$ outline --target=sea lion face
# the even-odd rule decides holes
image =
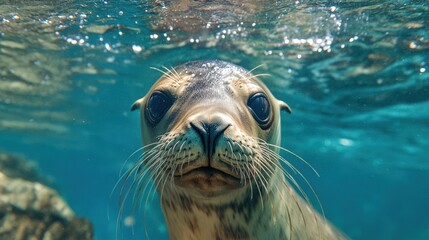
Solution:
[[[143,142],[145,146],[152,144],[148,154],[150,161],[143,163],[158,172],[152,174],[159,191],[169,188],[202,197],[211,197],[224,195],[243,190],[253,184],[258,184],[255,179],[262,181],[266,180],[273,171],[275,162],[267,162],[268,157],[267,151],[271,151],[269,144],[278,145],[280,140],[280,109],[290,110],[286,104],[274,98],[265,85],[249,72],[233,64],[220,61],[197,61],[185,64],[168,71],[155,83],[146,96],[135,103],[132,109],[141,108],[141,121]]]

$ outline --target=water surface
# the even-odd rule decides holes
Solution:
[[[429,239],[429,221],[427,217],[429,197],[429,72],[429,7],[426,1],[209,1],[201,3],[182,1],[68,1],[0,1],[0,149],[20,154],[37,161],[42,172],[54,177],[57,188],[70,204],[77,214],[88,218],[94,223],[96,239],[116,239],[117,192],[111,193],[126,159],[140,146],[139,114],[129,112],[130,105],[144,94],[161,74],[149,67],[173,66],[195,59],[220,59],[230,61],[249,69],[259,66],[255,73],[271,75],[262,79],[276,96],[293,107],[293,115],[282,115],[282,145],[307,159],[319,172],[320,178],[291,156],[285,156],[307,176],[320,197],[326,217],[353,239]],[[142,225],[147,228],[150,239],[166,239],[168,235],[156,197],[140,213],[124,212],[136,218],[134,228],[124,225],[119,235],[124,239],[146,239]]]

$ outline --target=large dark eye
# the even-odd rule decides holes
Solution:
[[[269,127],[268,122],[269,124],[270,114],[270,105],[268,100],[266,96],[262,93],[256,93],[249,98],[247,104],[252,114],[255,119],[259,124],[262,129],[266,129]]]
[[[171,106],[173,104],[173,100],[166,94],[160,91],[155,91],[151,96],[148,102],[147,101],[146,111],[146,115],[147,119],[152,125],[156,125],[162,118]]]

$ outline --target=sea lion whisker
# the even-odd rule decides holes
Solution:
[[[187,141],[183,140],[181,145],[179,149],[179,153],[182,153],[183,146],[186,142]]]
[[[174,181],[174,175],[178,166],[178,165],[177,163],[173,163],[173,166],[170,170],[172,175],[170,181],[170,186],[173,187]],[[177,159],[176,156],[175,159]]]
[[[141,177],[144,176],[147,171],[148,170],[152,168],[156,163],[157,162],[153,160],[160,156],[160,152],[155,151],[149,154],[146,158],[141,160],[142,161],[136,162],[134,166],[129,170],[134,176],[134,181],[135,181]]]
[[[311,190],[313,194],[316,198],[320,207],[322,208],[319,198],[317,194],[312,186],[307,179],[302,173],[286,160],[275,152],[272,152],[273,155],[275,155],[275,158],[279,159],[283,162],[287,164],[292,169],[294,173],[298,175],[304,180],[307,185]],[[305,192],[298,184],[292,176],[292,175],[287,173],[281,166],[277,166],[281,169],[288,179],[292,181],[293,185],[295,185],[301,194],[305,199],[309,204],[310,202],[310,200],[308,196]]]
[[[174,67],[171,67],[171,70],[175,76],[178,80],[182,77],[181,76]]]
[[[183,174],[183,167],[185,163],[186,162],[188,161],[189,157],[190,157],[188,151],[187,150],[183,151],[183,153],[184,155],[182,161],[181,159],[180,170],[180,176],[184,175]],[[186,156],[188,156],[188,158],[186,161],[185,159]],[[187,152],[188,154],[186,154]]]
[[[151,189],[147,187],[151,187],[153,184],[151,179],[144,180],[146,181],[141,181],[139,184],[139,190],[137,191],[135,191],[135,193],[133,197],[133,209],[137,210],[136,211],[140,210],[142,203],[144,203],[144,210],[146,206],[146,203],[142,201],[141,201],[149,189]]]
[[[261,165],[261,169],[265,169],[270,172],[271,176],[272,175],[275,173],[273,167],[272,169],[272,165],[268,164],[273,162],[272,161],[265,158],[268,158],[265,156],[263,156],[263,159],[268,161],[260,161]],[[283,202],[285,202],[287,201],[282,193],[282,190],[279,185],[282,184],[289,189],[289,187],[283,182],[279,182],[275,181],[275,183],[273,186],[273,187],[276,191],[280,197]],[[290,232],[289,235],[289,239],[294,239],[292,238],[293,224],[292,219],[290,215],[289,209],[287,203],[285,206],[288,217],[289,223],[289,228]],[[270,193],[269,195],[267,191],[268,198],[269,196],[270,198]],[[277,164],[273,164],[275,165],[276,168],[277,166]],[[274,215],[276,212],[277,211],[274,211]]]
[[[175,82],[178,82],[180,80],[180,76],[177,72],[172,66],[171,69],[167,68],[167,67],[162,65],[162,66],[172,77]]]
[[[129,192],[130,191],[132,190],[133,183],[132,185],[124,195],[124,192],[126,184],[133,174],[134,176],[135,170],[138,168],[135,166],[134,165],[131,169],[121,176],[119,181],[117,183],[114,188],[116,188],[120,181],[121,182],[122,180],[122,185],[119,194],[119,203],[123,202],[127,197]]]
[[[136,187],[137,186],[138,186],[135,192],[133,199],[134,199],[133,202],[137,203],[140,198],[141,195],[144,195],[147,185],[150,182],[146,180],[149,176],[149,181],[153,174],[155,171],[156,173],[156,167],[158,167],[157,163],[156,161],[153,161],[145,168],[144,172],[137,177],[135,181],[137,181]],[[154,159],[157,158],[157,154],[153,156]],[[146,184],[142,184],[140,183],[146,182]],[[155,168],[155,170],[152,169]],[[133,206],[136,207],[136,205]],[[144,189],[143,187],[144,185]]]
[[[261,160],[256,163],[261,167],[257,169],[260,169],[264,171],[264,173],[260,172],[262,178],[264,179],[267,186],[266,190],[267,194],[269,193],[269,189],[268,188],[269,182],[266,178],[266,176],[270,176],[274,174],[274,170],[272,169],[268,163],[269,162],[263,161],[266,159],[257,159]]]
[[[273,164],[274,167],[280,170],[282,174],[288,177],[292,177],[289,172],[281,166],[277,159],[278,159],[276,155],[273,156],[274,153],[276,153],[269,150],[271,149],[267,149],[262,146],[261,147],[262,151],[263,149],[262,153],[261,153],[264,158],[267,161]],[[294,169],[292,168],[290,169],[292,169],[294,173],[296,173]]]
[[[262,76],[271,76],[271,74],[267,74],[261,73],[263,74],[258,74],[251,76],[247,78],[248,80],[255,79]]]
[[[294,202],[296,205],[301,215],[301,217],[303,221],[304,226],[307,227],[307,224],[305,218],[304,213],[296,196],[292,193],[292,189],[290,187],[286,187],[287,191],[288,191],[290,196],[293,198]],[[283,184],[285,184],[284,182]]]
[[[243,74],[241,74],[241,77],[247,80],[248,81],[252,80],[253,79],[258,79],[258,77],[263,76],[272,76],[269,74],[264,73],[258,74],[252,74],[252,72],[261,66],[263,65],[260,65]]]
[[[254,180],[255,185],[256,183],[256,187],[258,191],[262,206],[263,209],[263,199],[261,191],[258,183],[257,178],[255,175],[254,170],[256,170],[254,164],[252,163],[254,162],[249,160],[247,155],[245,155],[246,159],[246,160],[248,164],[245,164],[245,165],[247,169],[250,174],[249,175],[249,179],[251,176]],[[253,194],[252,193],[251,200],[253,196]],[[254,168],[253,169],[253,172],[252,169],[250,167]]]
[[[284,182],[273,181],[275,182],[271,186],[267,179],[263,176],[266,182],[267,187],[269,184],[270,186],[269,190],[267,190],[267,197],[271,207],[273,211],[273,214],[277,214],[277,212],[273,207],[272,201],[271,199],[271,195],[269,192],[270,190],[277,193],[280,197],[283,202],[287,201],[282,193],[282,190],[279,185],[284,184]],[[275,167],[273,169],[272,161],[265,158],[267,158],[268,157],[261,155],[262,159],[259,162],[261,167],[259,168],[265,171],[266,176],[267,175],[274,176],[277,166],[273,166]],[[290,218],[290,216],[289,211],[286,204],[287,212]],[[274,163],[274,165],[278,165],[276,164]]]
[[[260,64],[255,67],[246,72],[245,74],[248,75],[252,74],[253,72],[254,71],[259,68],[265,65],[266,64]]]
[[[153,162],[153,166],[151,166],[155,169],[151,169],[150,174],[151,174],[151,178],[156,182],[157,181],[157,177],[161,174],[162,174],[162,171],[161,171],[164,167],[168,166],[168,161],[166,161],[164,157],[165,157],[166,152],[160,152],[157,156],[157,160],[164,160],[160,162],[156,161]]]
[[[111,195],[112,196],[114,191],[115,191],[119,184],[121,182],[126,182],[126,180],[124,181],[123,181],[125,177],[127,180],[128,178],[129,177],[130,177],[132,172],[134,171],[134,164],[129,170],[123,173],[122,173],[121,174],[121,175],[118,180],[115,184],[112,190]],[[148,156],[150,153],[150,152],[146,154],[145,155],[140,157],[140,159],[144,157],[144,156]],[[140,161],[139,159],[137,162]],[[125,166],[124,164],[123,167]],[[136,150],[135,152],[137,152]],[[133,154],[135,154],[134,152]],[[121,173],[122,171],[121,169]]]
[[[292,155],[305,163],[307,166],[311,168],[314,173],[319,177],[320,177],[319,173],[316,170],[310,163],[301,157],[297,154],[287,149],[280,146],[278,146],[273,144],[265,143],[269,146],[271,146],[280,150],[282,150]]]
[[[144,193],[149,185],[150,187],[146,196],[143,207],[143,222],[145,235],[148,240],[149,238],[149,236],[147,230],[146,218],[147,208],[149,201],[150,192],[154,185],[155,185],[153,180],[149,180],[145,185],[143,192],[144,190]]]
[[[232,145],[229,139],[228,138],[227,142],[231,152],[232,156],[235,158],[235,157],[234,154],[235,156],[234,151]]]
[[[295,167],[288,161],[281,156],[280,155],[269,148],[265,147],[266,146],[261,145],[261,148],[265,150],[265,152],[271,154],[272,156],[272,158],[269,159],[275,162],[279,163],[278,162],[277,160],[279,160],[286,164],[294,173],[298,175],[304,180],[307,180],[303,174]],[[296,182],[292,176],[286,171],[280,165],[276,164],[277,167],[282,170],[282,171],[288,178],[294,182]],[[309,184],[308,180],[307,183],[308,184]],[[310,186],[309,186],[310,188],[312,187]]]
[[[184,161],[185,165],[186,163],[188,167],[191,161],[191,155],[192,153],[189,149],[188,151],[187,157],[188,155],[188,157],[186,161]]]
[[[140,161],[134,165],[119,179],[118,184],[121,180],[122,181],[122,185],[119,194],[119,202],[125,201],[129,193],[134,185],[132,184],[129,188],[126,194],[124,196],[123,192],[125,188],[126,184],[130,178],[134,175],[139,167],[142,163],[144,161]],[[149,158],[150,154],[148,154],[147,156],[146,154],[146,158]]]
[[[290,174],[285,174],[286,173],[282,167],[280,166],[275,165],[278,167],[297,189],[304,198],[307,203],[311,204],[311,202],[308,196],[305,192],[299,185],[295,180]],[[323,215],[324,219],[325,218],[323,210],[323,205],[322,207],[321,202],[317,194],[313,188],[310,184],[305,177],[301,176],[304,180],[311,190],[314,196],[316,197],[318,204],[322,211]],[[304,215],[302,210],[295,195],[294,194],[290,194],[293,198],[302,216],[304,225],[306,226],[306,223]],[[288,187],[288,191],[290,192],[290,189],[284,182],[283,184],[287,187]],[[318,223],[316,215],[314,215],[316,223]],[[317,226],[318,228],[320,227],[318,226]]]
[[[139,164],[137,163],[130,169],[129,169],[127,173],[122,176],[118,182],[122,180],[123,184],[120,190],[119,199],[118,198],[119,207],[118,214],[116,222],[116,234],[118,237],[119,231],[119,226],[122,224],[119,224],[120,220],[122,217],[123,212],[125,204],[125,201],[128,197],[134,187],[136,183],[135,180],[131,183],[131,185],[125,193],[123,192],[126,184],[132,175],[136,172],[139,167],[135,165]],[[141,164],[146,159],[150,157],[151,157],[153,152],[149,151],[149,153],[145,155],[142,159],[138,161]],[[135,207],[134,203],[133,204]]]
[[[140,199],[141,194],[142,194],[146,191],[143,188],[144,185],[141,183],[146,182],[147,176],[151,177],[152,168],[156,166],[156,162],[151,162],[145,166],[144,170],[140,170],[138,174],[137,172],[132,183],[129,189],[134,189],[133,200],[133,207],[134,209],[138,209],[137,205],[138,199]],[[156,154],[152,156],[152,158],[156,158],[157,156]]]
[[[137,153],[141,151],[143,151],[144,147],[141,147],[139,148],[132,153],[123,163],[119,172],[120,175],[124,174],[123,173],[123,171],[126,165],[130,159],[131,158]],[[140,155],[139,159],[141,157]]]
[[[155,183],[156,187],[156,189],[160,189],[159,188],[160,179],[167,179],[164,177],[169,175],[164,173],[168,168],[169,170],[169,164],[171,163],[170,158],[169,156],[165,157],[165,155],[169,155],[170,151],[166,152],[165,150],[159,159],[160,160],[162,160],[162,164],[161,164],[155,169],[153,179]],[[162,190],[161,193],[161,198],[159,199],[162,199]],[[168,145],[171,141],[166,144]],[[151,194],[149,191],[149,195]],[[165,184],[164,182],[163,187]]]
[[[143,206],[143,220],[144,232],[147,240],[148,238],[149,240],[149,235],[147,230],[146,217],[146,212],[148,204],[148,203],[147,199],[148,195],[146,195],[146,199]],[[152,181],[150,180],[144,185],[146,185],[145,188],[146,190],[147,185],[151,185],[152,186],[154,185]]]
[[[155,174],[158,172],[161,167],[163,167],[163,164],[160,164],[155,161],[154,162],[153,162],[146,168],[144,173],[143,174],[142,178],[144,177],[145,179],[148,175],[150,177],[149,180],[149,181],[147,181],[142,191],[143,194],[145,192],[149,184],[150,186],[150,180],[155,181],[154,178]],[[153,157],[157,157],[157,154],[156,156]]]
[[[184,164],[188,161],[189,157],[189,153],[188,150],[184,150],[183,153],[183,157],[181,158],[180,169],[180,176],[184,175],[183,174],[183,168]],[[185,143],[184,141],[183,145]],[[187,159],[185,158],[188,157]]]
[[[154,67],[150,67],[150,69],[155,70],[163,74],[164,74],[164,76],[171,80],[175,82],[177,82],[177,78],[176,80],[173,75],[168,71],[168,68],[167,71],[165,71],[161,69]],[[162,66],[162,67],[166,68],[163,66]]]
[[[134,191],[132,205],[133,203],[133,209],[137,211],[140,210],[142,202],[140,200],[145,193],[147,189],[148,185],[152,185],[150,183],[150,178],[147,182],[146,177],[146,175],[139,178],[136,182],[137,189]],[[150,171],[145,171],[145,173],[149,173],[150,176]]]
[[[191,154],[192,153],[188,154],[188,158],[186,162],[186,166],[190,166],[189,165],[191,162]]]
[[[254,168],[254,166],[251,161],[249,164],[246,164],[248,171],[248,172],[252,175],[248,178],[253,177],[251,178],[255,180],[253,182],[255,183],[257,191],[258,191],[259,196],[260,200],[261,208],[264,208],[264,203],[261,190],[258,182],[257,172],[256,174],[254,170],[253,172],[251,168]],[[254,196],[251,196],[251,200],[252,198]],[[252,185],[251,183],[250,185]]]
[[[156,189],[159,189],[160,182],[166,179],[165,176],[165,170],[168,169],[168,162],[164,162],[158,166],[154,172],[152,178],[154,182],[154,183],[149,190],[148,194],[148,198],[149,197],[152,199],[154,194],[156,191]],[[161,200],[162,198],[162,193],[160,198]],[[152,194],[152,197],[149,196],[151,196]]]
[[[176,83],[178,83],[180,81],[181,77],[173,67],[170,69],[164,66],[161,66],[169,73],[170,79]]]
[[[173,146],[173,147],[169,149],[169,153],[171,152],[174,152],[176,150],[176,146],[180,143],[180,141],[176,141],[176,142]],[[175,159],[177,158],[177,154],[181,153],[179,152],[177,152],[174,156],[174,160]],[[170,154],[169,154],[171,159],[172,158],[173,158]]]
[[[283,191],[281,190],[279,184],[283,185],[285,187],[283,188],[281,189],[287,189],[285,190],[290,194],[288,194],[293,200],[297,207],[303,221],[304,226],[307,227],[306,221],[305,218],[303,211],[295,194],[292,193],[292,188],[289,186],[284,182],[280,182],[280,183],[276,185],[277,190],[283,193]],[[290,228],[290,233],[289,235],[290,239],[293,239],[293,218],[291,218],[289,208],[287,204],[285,206],[287,210],[287,212]],[[284,196],[285,195],[281,194],[280,195],[283,200],[283,201],[287,201],[284,197]]]
[[[153,188],[154,189],[156,189],[155,185],[156,185],[155,179],[152,174],[152,181],[148,181],[146,184],[145,189],[150,185],[150,187],[146,196],[144,203],[144,214],[143,218],[144,220],[145,232],[146,238],[149,239],[147,231],[145,221],[146,223],[146,211],[149,201],[152,201],[154,194],[153,194],[152,193]],[[165,164],[161,163],[159,168],[157,168],[159,172],[160,168],[163,168],[163,166],[161,166]],[[156,191],[154,190],[153,192],[154,193]],[[166,163],[165,165],[167,165]],[[145,191],[144,189],[143,191]],[[151,196],[152,194],[152,197]]]
[[[277,168],[277,163],[273,163],[272,160],[269,159],[270,157],[271,156],[261,155],[262,158],[259,162],[260,165],[262,170],[264,170],[266,175],[273,176],[274,176],[276,172],[275,171]],[[271,191],[277,190],[275,191],[280,192],[281,192],[281,190],[279,186],[282,182],[274,181],[274,184],[270,186]],[[267,186],[271,184],[269,183],[267,179],[266,182]],[[267,195],[270,196],[269,191],[268,189],[267,191]],[[284,200],[284,196],[282,195],[279,196]],[[282,170],[280,170],[281,174],[285,175],[284,174]],[[273,164],[275,165],[273,169]]]
[[[241,171],[239,171],[238,165],[237,158],[235,154],[231,142],[230,144],[230,140],[227,141],[229,147],[231,151],[232,158],[235,161],[231,162],[231,166],[233,166],[233,172],[236,174],[240,175],[240,184],[243,184],[243,177]],[[246,179],[244,179],[244,184],[246,184]]]
[[[166,155],[167,155],[166,159],[169,159],[171,155],[171,152],[173,152],[174,148],[175,145],[171,146],[173,147],[168,147],[168,145],[172,142],[174,141],[170,141],[166,146],[166,148],[169,148]]]
[[[304,198],[308,203],[311,203],[310,199],[306,193],[298,183],[293,176],[286,171],[284,171],[284,170],[281,166],[277,166],[277,168],[283,172],[287,179],[296,187],[299,192]]]
[[[267,147],[260,147],[263,149],[269,154],[271,154],[272,161],[276,162],[278,166],[281,166],[280,162],[284,163],[294,174],[298,174],[299,170],[288,161],[276,152],[271,149]]]
[[[155,195],[157,190],[158,190],[161,183],[165,178],[163,177],[164,175],[164,173],[157,173],[156,181],[154,178],[153,183],[154,184],[151,184],[147,194],[146,196],[146,200],[147,202],[152,201]],[[163,168],[167,168],[166,164]]]
[[[269,196],[269,191],[268,187],[269,183],[265,176],[260,170],[263,170],[266,174],[266,170],[264,166],[261,161],[259,164],[258,162],[259,167],[254,166],[255,171],[256,175],[256,179],[255,182],[260,182],[262,186],[265,191],[266,195],[267,196],[270,203],[271,203],[270,194]],[[262,209],[264,207],[263,204],[261,205]],[[252,165],[254,165],[254,162],[252,162]],[[271,204],[268,205],[271,206]],[[262,202],[262,199],[261,200]]]
[[[146,184],[145,188],[149,186],[150,185],[150,187],[146,195],[145,206],[146,207],[148,201],[154,197],[150,197],[154,195],[153,193],[156,192],[157,186],[159,185],[160,179],[164,179],[162,177],[164,173],[163,174],[163,169],[168,167],[168,164],[164,162],[164,163],[159,164],[154,170],[155,171],[151,171],[151,177],[153,184],[147,183]]]
[[[239,167],[240,171],[242,171],[245,183],[245,185],[247,181],[245,180],[249,179],[249,183],[251,178],[251,177],[248,169],[247,169],[245,164],[241,164],[242,160],[242,156],[241,153],[237,153],[239,154],[239,159],[240,159],[238,163],[237,163]],[[253,189],[252,184],[249,184],[250,188],[251,196],[251,200],[253,197]]]
[[[239,161],[238,158],[234,158],[234,162],[236,166],[235,167],[236,171],[238,171],[238,173],[240,176],[240,184],[246,185],[247,183],[247,178],[245,170],[243,170],[242,166]]]
[[[245,182],[249,181],[248,185],[250,186],[250,191],[251,201],[253,198],[253,183],[252,185],[250,181],[251,177],[251,176],[249,170],[249,168],[248,170],[245,164],[243,168],[243,166],[240,167],[243,169],[243,174],[245,181]]]
[[[130,173],[134,175],[134,178],[133,183],[130,188],[130,189],[137,184],[138,187],[139,185],[139,181],[143,180],[144,179],[140,179],[145,177],[147,173],[147,172],[157,163],[151,159],[153,159],[157,158],[159,154],[158,152],[154,151],[147,155],[146,155],[145,159],[143,159],[135,164],[130,170]],[[137,192],[140,189],[136,189]]]
[[[168,72],[165,71],[156,67],[149,67],[150,69],[155,70],[163,74],[168,75]]]
[[[292,184],[293,184],[308,203],[311,204],[310,200],[308,196],[305,192],[293,177],[287,171],[277,164],[275,163],[278,163],[276,159],[278,158],[277,154],[275,152],[269,151],[271,149],[264,149],[267,150],[266,153],[270,153],[270,154],[274,155],[273,158],[268,157],[270,158],[266,159],[273,162],[275,167],[280,170],[287,179],[289,179]],[[302,179],[303,178],[305,182],[306,180],[307,185],[309,186],[313,193],[316,197],[318,200],[318,197],[311,185],[309,183],[307,179],[297,170],[296,170]],[[319,205],[321,205],[319,200]]]
[[[160,190],[160,199],[162,202],[163,198],[163,195],[165,187],[169,181],[170,172],[172,175],[172,179],[174,176],[174,172],[171,167],[167,167],[164,171],[163,169],[163,175],[164,173],[163,180],[164,180],[163,183],[162,188]],[[169,170],[169,172],[166,171]]]
[[[146,152],[145,154],[138,159],[128,171],[138,173],[141,168],[145,166],[143,165],[149,164],[152,160],[153,162],[152,157],[160,152],[160,147],[161,149],[163,145],[164,144],[160,143]]]
[[[325,218],[324,210],[319,197],[315,190],[306,177],[299,171],[294,167],[293,167],[298,175],[304,180],[306,184],[310,189],[317,201],[321,211],[323,217]],[[304,191],[300,190],[301,194],[303,194],[305,195],[303,195],[307,202],[310,203],[308,196],[305,194],[304,193]],[[287,162],[284,158],[280,156],[280,155],[274,152],[277,156],[278,155],[279,159],[282,159]],[[296,181],[294,185],[297,187],[298,187]],[[319,176],[317,172],[316,171],[317,176]]]
[[[186,151],[182,151],[183,147],[183,146],[186,142],[187,141],[182,141],[182,144],[180,145],[178,153],[175,156],[175,160],[178,161],[182,162],[183,163],[184,158]],[[182,155],[184,156],[181,156]]]
[[[240,144],[235,144],[240,148],[241,152],[245,153],[243,152],[245,152],[243,146]]]
[[[238,157],[234,154],[235,157],[233,158],[234,162],[236,165],[236,169],[238,170],[240,177],[240,184],[246,185],[247,183],[247,177],[245,169],[243,169],[241,162],[241,158],[242,158],[240,153],[238,153],[239,155],[239,157]],[[252,188],[252,187],[251,185],[250,188]],[[251,189],[251,193],[252,191],[252,189]]]
[[[274,161],[276,161],[278,160],[282,162],[288,166],[296,175],[296,171],[298,171],[293,165],[279,154],[277,152],[270,148],[270,144],[269,146],[265,141],[261,140],[259,140],[260,146],[262,149],[268,152],[273,155],[274,155]]]
[[[148,166],[148,170],[147,168],[146,171],[149,172],[150,178],[146,183],[142,192],[143,195],[147,190],[147,192],[143,207],[143,222],[145,234],[147,239],[149,239],[149,235],[147,231],[146,218],[146,212],[149,201],[149,199],[152,199],[151,194],[152,196],[152,189],[156,189],[154,187],[156,184],[157,179],[159,174],[160,175],[162,176],[162,169],[168,164],[167,162],[163,162],[159,163],[155,161],[153,161],[151,166]],[[158,157],[162,153],[158,152],[156,156]],[[154,168],[155,166],[155,169],[151,169]],[[162,158],[157,158],[160,159]]]

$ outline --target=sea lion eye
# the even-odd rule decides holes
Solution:
[[[264,93],[256,93],[249,98],[247,104],[253,116],[257,122],[258,122],[262,129],[266,129],[270,126],[268,126],[270,114],[270,105],[268,100]]]
[[[173,104],[173,100],[166,94],[160,91],[155,91],[151,96],[147,104],[146,109],[146,115],[147,119],[152,125],[156,125],[162,118],[171,106]]]

